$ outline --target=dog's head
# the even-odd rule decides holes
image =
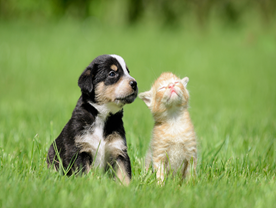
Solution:
[[[122,108],[124,104],[132,103],[137,96],[138,91],[137,84],[135,79],[129,75],[129,71],[123,58],[117,55],[101,55],[94,59],[88,67],[84,71],[79,78],[78,84],[81,89],[83,95],[88,98],[90,102],[97,106],[108,105],[116,111]]]

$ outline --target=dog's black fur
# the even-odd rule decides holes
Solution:
[[[103,155],[104,161],[100,161],[103,165],[104,170],[107,170],[110,164],[118,173],[124,177],[131,178],[131,166],[129,157],[127,151],[127,147],[124,128],[122,119],[123,115],[122,105],[135,101],[138,91],[136,80],[129,76],[127,66],[122,66],[122,62],[110,55],[102,55],[93,60],[91,64],[86,68],[79,78],[78,84],[81,89],[82,94],[79,99],[70,119],[60,134],[50,147],[48,153],[47,162],[49,166],[53,165],[55,169],[59,169],[62,161],[63,168],[69,171],[65,173],[70,175],[76,171],[89,172],[96,155],[90,152],[95,151],[83,146],[95,145],[92,143],[101,140],[106,145],[111,145],[112,149],[107,151],[104,146]],[[101,89],[108,89],[111,97],[114,92],[121,82],[128,82],[129,88],[126,83],[127,88],[125,95],[123,94],[118,97],[109,100],[109,94],[105,93],[105,98],[101,100],[97,98],[102,96]],[[107,111],[106,116],[103,116],[104,125],[97,127],[96,119]],[[109,108],[103,107],[104,111],[99,110],[97,106],[102,106],[109,105],[110,103],[114,104],[116,110],[109,110]],[[96,135],[96,128],[102,128],[102,138]],[[117,71],[111,70],[112,66]],[[122,148],[117,147],[121,144]],[[114,140],[117,143],[113,145]],[[96,146],[102,145],[97,143]],[[58,159],[58,154],[61,160]]]

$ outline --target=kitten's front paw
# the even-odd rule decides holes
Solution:
[[[162,187],[164,184],[165,186],[165,183],[164,179],[158,179],[158,180],[157,184]]]
[[[164,171],[162,171],[159,169],[156,174],[156,177],[158,181],[157,184],[163,186],[165,184],[164,179]]]

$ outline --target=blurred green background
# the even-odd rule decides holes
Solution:
[[[0,162],[0,207],[47,207],[51,206],[68,207],[88,207],[92,204],[97,207],[164,207],[182,206],[197,207],[275,207],[275,198],[276,146],[275,142],[276,132],[276,34],[275,1],[271,0],[178,0],[174,1],[156,0],[126,0],[114,1],[62,0],[36,1],[0,0]],[[164,187],[158,187],[154,174],[146,173],[143,167],[144,156],[150,140],[153,123],[151,115],[145,104],[138,97],[133,104],[125,106],[124,122],[133,172],[133,180],[129,187],[122,187],[107,176],[93,171],[82,177],[67,177],[46,168],[46,157],[49,146],[58,135],[68,120],[80,95],[80,90],[77,85],[78,77],[88,64],[97,56],[103,54],[118,54],[124,58],[130,70],[130,74],[137,80],[140,92],[148,90],[156,78],[164,71],[170,71],[181,77],[188,76],[190,80],[187,87],[191,97],[189,110],[198,138],[199,159],[197,178],[181,182],[181,178],[169,179]]]
[[[62,18],[69,18],[81,20],[88,19],[92,19],[96,21],[113,24],[129,24],[138,23],[142,21],[146,22],[154,20],[160,24],[171,25],[181,25],[186,21],[196,21],[199,25],[204,25],[208,23],[210,19],[219,19],[219,21],[229,24],[239,24],[245,18],[252,18],[252,15],[257,16],[265,23],[270,23],[275,16],[276,4],[275,0],[176,0],[172,1],[160,0],[120,0],[116,1],[108,0],[104,1],[98,0],[50,0],[46,1],[40,0],[36,1],[32,0],[27,0],[23,1],[17,0],[0,0],[0,17],[3,19],[16,19],[21,18],[39,21],[47,19],[52,19],[56,20]]]

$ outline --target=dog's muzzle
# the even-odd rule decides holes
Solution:
[[[135,80],[131,80],[129,83],[131,87],[133,90],[134,91],[130,94],[124,97],[119,98],[115,99],[125,104],[129,104],[133,102],[136,98],[138,94],[138,90],[137,83]]]

